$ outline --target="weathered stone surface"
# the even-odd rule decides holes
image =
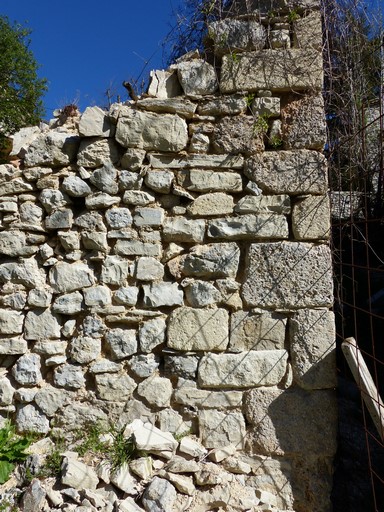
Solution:
[[[310,196],[300,200],[294,204],[292,215],[292,229],[296,240],[323,239],[329,238],[330,234],[330,214],[330,204],[328,196]]]
[[[149,353],[157,346],[165,342],[165,337],[166,323],[164,318],[155,318],[147,321],[142,324],[139,329],[139,333],[140,347],[142,352]]]
[[[137,346],[136,331],[133,329],[126,329],[116,328],[114,329],[110,329],[105,333],[105,338],[107,345],[112,357],[112,359],[117,360],[125,358],[137,352]]]
[[[160,115],[147,112],[141,112],[128,107],[122,107],[118,121],[116,132],[116,140],[124,147],[134,147],[139,149],[177,152],[182,150],[186,147],[188,139],[187,128],[186,122],[177,115],[165,114]]]
[[[83,290],[84,297],[84,301],[87,306],[105,306],[111,303],[111,291],[109,287],[99,285],[99,286],[90,287]]]
[[[306,13],[307,15],[294,21],[294,46],[297,48],[312,48],[321,51],[323,43],[323,37],[321,13],[316,11]]]
[[[168,113],[177,114],[186,118],[191,118],[195,112],[197,107],[196,103],[194,103],[184,98],[155,98],[157,99],[149,98],[143,98],[145,99],[138,100],[136,104],[139,108],[143,110],[161,113]]]
[[[26,255],[27,256],[32,254],[25,254],[26,244],[26,240],[25,233],[21,231],[4,231],[0,233],[0,255],[12,256],[13,257],[22,256]]]
[[[72,457],[66,457],[63,462],[61,470],[62,470],[61,483],[66,486],[81,490],[84,489],[96,489],[99,482],[96,472],[89,466]]]
[[[78,389],[84,386],[85,382],[84,373],[81,367],[73,365],[68,364],[64,364],[54,369],[54,384],[57,386],[66,388],[71,389]]]
[[[262,14],[266,15],[271,12],[281,12],[283,13],[298,9],[303,10],[319,10],[320,6],[319,0],[248,0],[246,3],[242,2],[238,3],[238,10],[239,14],[249,14],[257,12],[257,14]]]
[[[91,193],[91,189],[87,183],[78,176],[68,176],[63,180],[62,187],[65,192],[70,196],[77,197],[85,197]]]
[[[126,287],[122,287],[115,291],[113,295],[114,302],[125,305],[133,306],[137,303],[137,299],[139,290],[136,286],[128,286]]]
[[[37,126],[35,127],[22,127],[19,131],[12,135],[12,148],[10,152],[10,156],[16,156],[20,154],[22,150],[23,150],[36,138],[39,133],[40,135],[40,130]]]
[[[136,443],[137,449],[151,453],[168,452],[174,452],[178,446],[178,442],[174,438],[169,432],[163,432],[150,423],[149,422],[143,423],[140,419],[136,419],[129,425],[127,427],[129,434],[133,434]]]
[[[108,252],[109,249],[107,239],[107,233],[91,232],[82,231],[81,235],[81,240],[83,245],[85,249],[96,250],[94,251]]]
[[[23,493],[22,498],[20,502],[22,510],[25,512],[35,512],[39,511],[43,509],[47,503],[45,498],[46,498],[47,493],[39,480],[34,478]]]
[[[242,296],[248,305],[255,307],[291,308],[331,306],[333,285],[332,278],[332,266],[330,250],[327,246],[296,242],[279,242],[275,243],[252,244],[249,252],[249,264],[244,284],[242,290]]]
[[[312,310],[303,309],[297,312],[290,321],[290,350],[292,361],[293,376],[296,382],[305,389],[323,389],[336,387],[336,370],[335,337],[336,339],[334,313],[324,309]]]
[[[119,229],[129,227],[132,225],[132,216],[130,210],[127,208],[123,208],[115,207],[107,211],[105,215],[107,222],[110,228],[115,229]]]
[[[183,351],[195,350],[199,351],[212,350],[225,350],[228,344],[228,314],[226,310],[220,308],[203,310],[203,309],[196,310],[188,307],[181,307],[173,311],[169,318],[167,342],[167,347]]]
[[[34,352],[44,355],[63,355],[66,353],[67,341],[49,340],[43,340],[37,341],[34,345]]]
[[[201,440],[205,447],[210,448],[219,448],[232,443],[238,450],[243,449],[246,431],[244,418],[242,414],[237,412],[224,412],[208,410],[204,410],[199,412],[199,428]]]
[[[163,306],[175,306],[183,304],[183,292],[177,283],[162,282],[143,286],[144,294],[144,304],[148,307],[156,308]]]
[[[68,392],[63,392],[63,390],[55,388],[50,385],[48,385],[37,391],[34,400],[43,413],[50,417],[54,416],[56,412],[64,403],[68,396]]]
[[[323,95],[309,96],[307,95],[288,104],[282,111],[282,138],[286,149],[300,149],[304,148],[322,150],[327,140]]]
[[[156,192],[167,194],[170,192],[172,183],[174,179],[174,174],[170,171],[149,171],[145,177],[145,183],[148,187]]]
[[[48,216],[45,219],[44,225],[47,230],[62,229],[71,228],[73,223],[73,213],[71,209],[66,208],[64,209],[56,210]]]
[[[209,238],[217,238],[229,240],[250,239],[273,239],[277,238],[286,239],[289,237],[289,230],[287,220],[284,216],[277,214],[261,213],[257,215],[248,214],[233,218],[217,219],[209,221],[207,233]]]
[[[164,274],[164,267],[159,261],[152,257],[147,257],[143,256],[138,259],[135,266],[135,275],[136,279],[144,281],[153,281],[162,278]]]
[[[97,212],[86,212],[88,213],[83,213],[76,217],[74,221],[74,224],[82,229],[89,231],[95,231],[106,232],[107,230],[105,225],[101,214]]]
[[[119,255],[124,256],[143,256],[160,257],[162,248],[160,244],[148,243],[137,240],[117,240],[117,241],[114,247],[114,252]]]
[[[188,387],[184,385],[177,389],[174,394],[174,400],[178,403],[187,406],[191,406],[199,409],[220,409],[241,407],[242,403],[243,393],[239,391],[217,391],[205,390],[192,387]]]
[[[255,120],[253,116],[247,116],[241,115],[239,116],[225,116],[216,124],[213,139],[213,146],[216,152],[221,153],[243,153],[247,155],[264,151],[264,133],[260,130],[255,129]]]
[[[194,281],[189,285],[185,287],[186,298],[190,306],[195,307],[203,307],[217,303],[220,299],[221,295],[219,291],[215,286],[208,282],[204,281]]]
[[[45,286],[45,271],[39,268],[35,258],[29,258],[31,259],[26,259],[16,262],[12,262],[0,264],[0,283],[9,282],[17,284],[21,284],[28,288],[40,288]]]
[[[95,279],[92,271],[86,264],[80,263],[73,263],[59,262],[49,271],[49,282],[55,293],[65,293],[77,290],[91,286],[95,284]]]
[[[90,337],[84,336],[79,336],[71,339],[69,346],[69,355],[72,361],[82,364],[87,364],[96,359],[100,356],[101,352],[101,340]]]
[[[263,454],[274,454],[278,455],[291,454],[300,454],[306,458],[309,454],[313,455],[330,456],[334,455],[336,447],[337,413],[335,392],[326,390],[309,392],[298,388],[285,390],[259,388],[248,391],[245,398],[245,411],[247,419],[252,425],[248,441],[250,449]]]
[[[123,199],[123,203],[136,206],[145,206],[151,203],[155,202],[155,197],[151,194],[147,192],[135,190],[127,190],[124,194]]]
[[[133,148],[128,148],[122,157],[121,156],[120,164],[123,169],[129,169],[132,171],[137,171],[140,169],[145,157],[146,153],[144,150],[137,149]]]
[[[201,115],[234,115],[242,113],[246,111],[247,107],[247,102],[245,96],[234,95],[226,97],[225,96],[217,98],[201,104],[198,108],[198,113]]]
[[[280,98],[276,97],[257,97],[252,101],[251,110],[253,115],[259,117],[263,116],[267,116],[267,118],[274,117],[280,117]]]
[[[179,173],[178,179],[180,184],[188,190],[199,192],[242,192],[242,181],[240,173],[232,172],[192,169],[190,170]]]
[[[47,188],[40,193],[39,198],[40,203],[43,205],[47,213],[49,214],[58,209],[66,206],[70,201],[68,197],[59,190],[51,189]]]
[[[222,93],[230,93],[242,90],[254,91],[265,89],[278,92],[309,89],[314,90],[321,90],[323,85],[323,70],[321,53],[306,48],[305,50],[297,49],[289,49],[276,52],[271,49],[239,54],[235,61],[230,54],[223,57],[221,71],[220,89]]]
[[[24,335],[27,340],[36,340],[48,338],[51,339],[55,339],[60,338],[60,330],[61,326],[59,317],[48,308],[46,309],[38,309],[29,311],[26,316],[24,328]]]
[[[211,354],[203,357],[200,362],[198,372],[198,377],[201,387],[224,388],[244,388],[252,386],[270,386],[277,385],[283,378],[286,373],[288,354],[285,350],[278,349],[276,350],[269,350],[249,351],[245,353],[233,354]]]
[[[193,247],[188,254],[181,256],[181,271],[183,275],[188,276],[209,278],[232,277],[236,277],[239,263],[240,251],[236,243],[217,243]]]
[[[1,406],[10,405],[12,404],[13,397],[15,390],[12,386],[10,382],[6,377],[2,377],[1,379],[0,377],[0,404]]]
[[[179,82],[177,77],[177,73],[173,70],[152,70],[150,73],[150,83],[148,89],[148,95],[163,99],[176,97],[182,95],[182,90]]]
[[[25,166],[30,167],[41,165],[51,165],[53,166],[66,165],[70,163],[75,159],[80,139],[72,134],[64,132],[50,131],[47,133],[42,133],[37,136],[28,147],[25,152],[24,159]]]
[[[85,139],[82,139],[77,157],[77,165],[91,168],[95,168],[105,164],[107,162],[116,163],[119,159],[119,151],[117,146],[113,139],[105,138],[89,138]]]
[[[177,71],[179,80],[185,94],[192,97],[196,96],[212,94],[215,92],[218,87],[216,72],[213,66],[201,59],[193,59],[193,60],[181,62],[177,64]]]
[[[241,51],[259,50],[263,49],[267,39],[266,30],[263,25],[254,20],[235,19],[230,17],[210,24],[208,29],[210,38],[214,40],[214,50],[216,55],[221,55]]]
[[[27,341],[22,338],[15,337],[11,338],[0,336],[0,355],[15,355],[24,354],[27,350],[28,346]]]
[[[173,389],[171,382],[169,379],[162,377],[154,376],[148,378],[139,384],[137,388],[137,393],[142,397],[152,406],[160,408],[169,407]]]
[[[31,404],[28,404],[19,408],[18,408],[16,416],[16,425],[18,433],[29,432],[27,433],[33,432],[41,434],[47,434],[49,430],[49,421],[46,416]]]
[[[129,366],[132,372],[137,376],[141,378],[145,378],[149,377],[158,369],[159,365],[159,359],[154,354],[150,353],[151,354],[142,354],[136,355],[131,357],[129,361]]]
[[[264,195],[247,195],[239,200],[234,209],[235,212],[240,214],[263,213],[289,214],[291,210],[290,201],[290,197],[287,195],[270,195],[272,196]]]
[[[113,196],[109,194],[101,192],[97,192],[89,195],[85,199],[85,205],[87,209],[98,209],[109,208],[110,206],[117,205],[121,202],[121,197]]]
[[[137,385],[132,378],[125,374],[100,374],[95,376],[97,394],[102,400],[111,401],[117,401],[124,402],[130,398]]]
[[[196,154],[184,156],[171,156],[160,154],[152,153],[148,155],[150,164],[154,168],[160,169],[165,168],[181,169],[186,168],[198,168],[198,167],[211,169],[219,167],[223,168],[242,169],[244,162],[244,158],[240,155],[202,155]]]
[[[142,501],[145,509],[148,512],[163,512],[173,510],[173,505],[176,500],[177,494],[174,486],[165,479],[155,476],[144,492]]]
[[[263,191],[269,193],[298,195],[303,194],[325,194],[327,191],[327,169],[325,157],[321,153],[304,149],[296,151],[272,151],[257,155],[252,156],[247,162],[245,168],[245,175],[255,182]]]
[[[0,334],[3,335],[21,334],[23,331],[24,315],[20,312],[14,311],[7,309],[0,309]]]
[[[265,311],[256,312],[238,311],[231,314],[230,335],[230,340],[229,349],[234,352],[239,352],[253,350],[265,350],[284,349],[287,319],[282,314]]]
[[[137,227],[150,226],[154,227],[158,227],[162,225],[164,221],[164,209],[160,208],[141,207],[137,207],[135,210],[134,219],[134,223]]]
[[[233,198],[225,193],[217,192],[218,193],[204,194],[196,198],[187,209],[188,213],[193,216],[208,216],[225,215],[229,214],[233,212],[234,205]]]
[[[164,222],[163,233],[165,241],[188,242],[202,242],[205,234],[205,220],[191,220],[181,217],[177,217],[175,218],[167,218]]]
[[[197,369],[199,361],[199,357],[191,355],[183,356],[185,355],[165,355],[165,371],[166,375],[171,376],[175,375],[182,378],[187,379],[194,380],[196,376]]]
[[[107,256],[103,262],[101,274],[100,281],[105,284],[109,284],[120,285],[124,283],[128,276],[129,272],[129,261],[118,256]]]
[[[95,106],[93,107],[87,107],[83,113],[80,119],[79,128],[79,133],[84,137],[109,137],[113,136],[115,129],[114,125],[111,122],[105,111],[99,107]]]
[[[118,192],[117,175],[117,170],[111,162],[106,162],[103,166],[97,169],[91,173],[90,178],[90,182],[98,189],[103,192],[110,194],[115,194]]]

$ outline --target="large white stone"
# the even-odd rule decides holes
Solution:
[[[241,192],[243,187],[241,175],[236,172],[220,171],[212,170],[190,169],[192,170],[180,172],[178,178],[179,183],[188,190],[196,192]]]
[[[137,346],[136,331],[133,329],[126,329],[117,328],[113,329],[109,329],[106,333],[105,338],[108,348],[111,353],[113,359],[116,360],[122,359],[132,355],[137,352]]]
[[[208,29],[210,38],[213,39],[215,55],[221,55],[240,51],[251,50],[259,50],[264,48],[267,36],[265,27],[254,20],[235,19],[230,17],[210,24]]]
[[[90,168],[95,168],[105,164],[107,162],[116,163],[119,159],[119,151],[117,146],[113,139],[101,138],[89,138],[85,139],[82,139],[77,158],[77,165]]]
[[[163,306],[175,306],[183,304],[183,290],[179,287],[178,283],[160,282],[162,283],[154,283],[147,285],[143,285],[144,295],[144,304],[148,307],[156,308]]]
[[[20,312],[14,311],[7,309],[0,309],[0,334],[3,335],[21,334],[23,331],[24,315]]]
[[[95,471],[91,467],[76,459],[71,457],[66,457],[62,465],[62,470],[61,483],[66,486],[81,490],[84,489],[96,489],[99,480]]]
[[[61,326],[59,317],[48,308],[46,309],[38,309],[29,311],[26,316],[24,330],[26,340],[38,340],[47,338],[52,339],[60,338],[60,332]]]
[[[54,166],[63,165],[67,165],[75,160],[80,139],[73,134],[64,132],[52,131],[52,130],[47,133],[41,133],[34,139],[25,151],[24,161],[25,167],[31,167],[41,165],[50,165]]]
[[[253,350],[261,350],[284,349],[287,319],[282,314],[260,310],[255,312],[243,311],[239,311],[232,313],[231,317],[230,334],[230,342],[229,347],[232,352],[239,352]]]
[[[331,225],[330,220],[330,204],[328,196],[310,196],[300,200],[294,204],[292,215],[292,228],[294,236],[296,240],[306,240],[325,239],[329,238]]]
[[[142,352],[149,353],[157,346],[165,342],[165,337],[166,323],[164,318],[155,318],[145,322],[140,326],[139,331],[140,347]]]
[[[138,280],[147,281],[152,281],[157,280],[162,278],[164,274],[164,267],[159,261],[152,257],[145,257],[143,256],[138,259],[135,266],[135,276]]]
[[[16,415],[16,425],[18,433],[28,432],[26,433],[34,432],[40,434],[47,434],[50,428],[49,422],[48,418],[37,409],[37,408],[30,404],[28,404],[19,408]]]
[[[144,423],[140,420],[136,419],[127,427],[130,433],[132,433],[134,437],[137,449],[151,453],[157,453],[165,451],[172,452],[177,448],[178,443],[171,434],[167,432],[163,432],[150,423]]]
[[[131,397],[133,392],[137,386],[134,380],[126,374],[99,374],[95,376],[97,393],[100,399],[108,401],[121,402],[126,402]]]
[[[124,283],[128,276],[129,272],[129,261],[118,256],[107,256],[104,260],[101,273],[100,282],[107,284],[120,285]]]
[[[94,337],[81,336],[71,338],[69,345],[69,355],[72,361],[82,364],[87,364],[96,359],[100,356],[101,352],[101,340],[93,338]]]
[[[159,408],[169,407],[172,394],[173,390],[172,384],[170,380],[163,377],[153,376],[146,379],[138,385],[137,389],[137,393],[151,405]]]
[[[261,213],[257,215],[250,214],[232,218],[218,219],[212,220],[208,222],[208,237],[230,240],[251,239],[251,240],[260,239],[277,239],[275,238],[286,239],[289,237],[289,230],[287,220],[285,216],[277,214]]]
[[[244,163],[244,159],[242,155],[202,155],[198,154],[174,156],[152,153],[148,155],[150,165],[154,168],[160,169],[165,168],[173,168],[177,169],[190,168],[205,168],[210,169],[219,167],[224,168],[241,169]]]
[[[180,62],[176,65],[178,74],[178,77],[185,94],[191,96],[196,96],[212,94],[216,91],[218,84],[215,68],[213,66],[201,59],[192,59],[194,60]]]
[[[59,262],[50,270],[49,275],[50,284],[55,293],[65,293],[91,286],[96,283],[93,272],[85,263],[73,263]]]
[[[175,218],[167,218],[164,223],[163,232],[165,241],[190,242],[202,242],[205,234],[205,220],[192,220],[181,217],[177,217]]]
[[[25,354],[19,358],[15,364],[12,369],[12,373],[15,379],[18,383],[23,385],[32,386],[40,383],[42,379],[41,368],[41,360],[39,355],[35,354]]]
[[[80,119],[79,128],[79,133],[84,137],[91,137],[95,136],[104,137],[109,137],[113,136],[114,132],[114,125],[112,125],[110,120],[105,111],[99,107],[95,106],[93,107],[87,107],[83,113]]]
[[[196,198],[187,209],[188,213],[193,216],[209,216],[224,215],[231,214],[233,211],[234,204],[232,196],[220,192],[215,193],[204,194]]]
[[[229,444],[233,444],[238,450],[242,449],[244,445],[245,435],[246,431],[245,426],[245,422],[242,414],[237,412],[224,412],[208,410],[204,410],[199,412],[199,431],[202,442],[206,448],[220,448]]]
[[[180,257],[181,273],[186,276],[198,277],[202,277],[210,279],[224,277],[236,277],[239,263],[240,251],[236,243],[218,243],[214,244],[209,244],[198,246],[194,246],[189,253]]]

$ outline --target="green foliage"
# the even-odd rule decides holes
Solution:
[[[109,447],[107,455],[111,463],[113,470],[119,467],[133,459],[144,455],[144,453],[139,452],[136,447],[133,436],[131,436],[128,438],[123,435],[123,430],[112,432],[113,437],[113,441]]]
[[[292,9],[288,14],[288,20],[291,24],[299,19],[300,19],[300,15],[298,13],[295,9]]]
[[[279,137],[276,135],[274,135],[268,138],[268,145],[274,149],[278,149],[282,147],[283,145],[283,140]]]
[[[255,135],[266,135],[268,131],[269,127],[269,123],[268,122],[269,118],[269,114],[263,114],[258,116],[257,116],[256,120],[254,124],[253,129]]]
[[[254,99],[255,99],[256,95],[256,93],[248,93],[248,94],[245,99],[246,99],[246,103],[248,108],[250,108]]]
[[[23,461],[27,458],[27,454],[25,454],[25,450],[29,447],[32,441],[31,437],[27,436],[20,436],[16,434],[15,427],[8,420],[4,427],[0,429],[0,484],[4,483],[8,480],[11,473],[15,467],[15,463]]]
[[[89,452],[97,453],[101,453],[107,450],[108,445],[105,441],[101,441],[99,437],[107,432],[105,428],[100,425],[101,424],[96,423],[91,425],[87,428],[85,432],[82,430],[77,433],[78,438],[81,440],[80,444],[76,447],[76,451],[82,456]]]
[[[44,113],[41,97],[48,87],[45,79],[39,78],[37,72],[38,66],[30,49],[29,30],[16,23],[12,24],[7,17],[0,16],[0,134],[0,150],[4,143],[4,134],[10,134],[14,133],[24,126],[35,125],[40,121]]]

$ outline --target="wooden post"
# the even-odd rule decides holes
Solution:
[[[384,441],[384,405],[369,371],[361,353],[354,338],[351,337],[344,340],[342,344],[342,350],[358,386],[362,393],[362,396],[382,441]]]

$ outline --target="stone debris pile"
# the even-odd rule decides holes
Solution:
[[[15,135],[9,164],[0,165],[0,352],[2,359],[0,382],[0,413],[14,418],[18,431],[68,437],[73,430],[99,423],[120,428],[139,420],[159,429],[168,448],[147,451],[174,464],[175,437],[189,433],[197,436],[204,449],[220,453],[232,445],[237,453],[201,461],[207,452],[187,453],[199,469],[181,474],[159,465],[141,501],[146,511],[182,509],[153,504],[163,496],[176,503],[197,496],[193,510],[207,510],[204,499],[219,510],[269,510],[267,506],[323,512],[329,510],[330,481],[336,440],[334,331],[331,256],[328,241],[330,227],[326,160],[322,153],[326,138],[322,97],[321,16],[312,0],[305,10],[294,0],[295,17],[282,8],[275,16],[245,16],[216,23],[209,29],[221,67],[219,71],[193,51],[166,70],[152,72],[148,93],[137,99],[112,105],[109,111],[90,106],[81,114],[69,108],[48,125],[23,129]],[[106,498],[92,495],[103,478],[87,468],[88,494],[65,490],[83,511]],[[61,483],[71,488],[82,462],[67,455]],[[239,497],[249,505],[231,505],[231,492],[239,487]],[[135,488],[137,472],[116,477]],[[256,493],[272,493],[278,501],[264,503]],[[33,482],[26,496],[42,494],[38,482]],[[131,497],[119,510],[135,510]],[[192,490],[212,484],[212,489]]]

